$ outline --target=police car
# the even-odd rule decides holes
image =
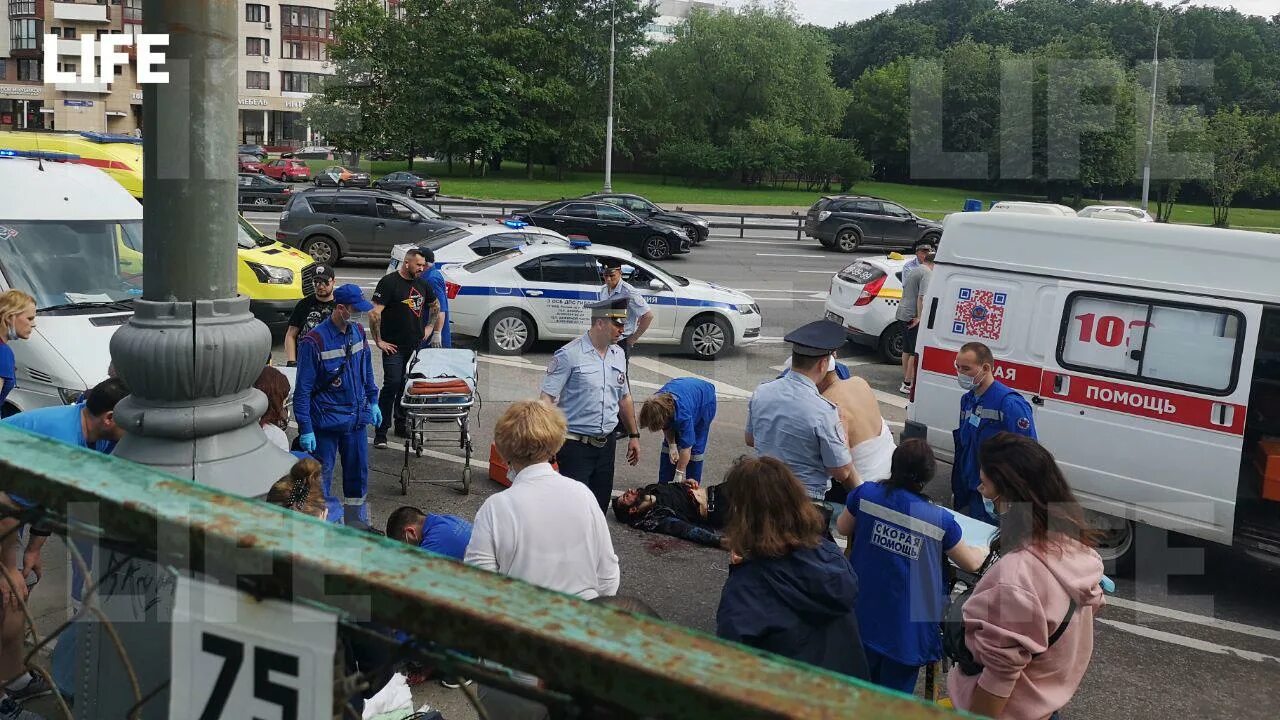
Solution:
[[[851,341],[876,348],[886,361],[899,362],[902,353],[905,324],[895,319],[896,312],[902,296],[902,270],[906,261],[901,254],[891,253],[882,257],[866,257],[851,263],[832,278],[825,306],[825,318],[845,327]]]
[[[536,340],[567,340],[581,336],[589,326],[589,313],[584,304],[596,301],[602,284],[601,259],[607,257],[623,261],[623,279],[642,292],[655,318],[640,342],[644,345],[679,345],[696,357],[710,360],[731,347],[751,342],[759,338],[762,319],[759,307],[746,293],[671,274],[618,248],[573,239],[568,247],[555,244],[539,244],[504,250],[459,266],[444,268],[452,332],[484,339],[492,352],[511,356],[528,351]]]
[[[423,247],[431,249],[435,256],[435,264],[442,266],[466,263],[505,250],[526,245],[549,244],[567,248],[570,240],[556,231],[531,225],[519,220],[507,220],[501,223],[444,229],[431,234],[418,243],[407,243],[394,246],[387,269],[388,273],[396,271],[402,263],[408,250]]]

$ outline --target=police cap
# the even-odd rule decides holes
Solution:
[[[625,320],[627,313],[628,300],[624,297],[613,299],[609,299],[588,304],[587,307],[591,309],[591,315],[592,319],[600,318],[621,319]]]
[[[842,347],[847,341],[846,331],[840,324],[826,320],[819,320],[807,324],[790,332],[784,337],[785,341],[792,344],[792,349],[794,354],[806,356],[819,356],[828,354]]]
[[[617,269],[621,268],[623,264],[623,260],[619,258],[605,256],[599,259],[600,264],[607,270],[610,269]]]

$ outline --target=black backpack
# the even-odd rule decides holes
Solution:
[[[971,596],[977,584],[977,579],[994,563],[995,553],[991,553],[976,577],[959,579],[967,587],[958,594],[953,594],[947,605],[942,622],[942,637],[944,654],[967,676],[973,676],[981,673],[984,667],[976,661],[966,644],[963,606]],[[1069,606],[1065,616],[1057,628],[1048,639],[1047,647],[1052,647],[1067,629],[1077,608],[1075,600],[1069,594]],[[1038,657],[1041,653],[1036,653],[1032,657]]]

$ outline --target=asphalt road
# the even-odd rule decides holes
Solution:
[[[1133,718],[1208,717],[1268,720],[1280,716],[1280,571],[1219,547],[1153,532],[1140,537],[1138,579],[1117,579],[1118,590],[1095,624],[1096,651],[1083,685],[1063,716]],[[810,242],[771,236],[742,239],[715,236],[692,253],[664,263],[674,272],[743,290],[757,299],[763,311],[762,339],[713,362],[700,362],[671,352],[642,347],[632,364],[633,391],[641,401],[672,376],[694,375],[717,381],[722,392],[703,477],[716,483],[736,457],[749,450],[742,443],[748,395],[758,383],[776,375],[789,351],[780,338],[793,327],[821,317],[830,276],[853,259]],[[377,523],[402,502],[471,518],[486,497],[501,487],[487,480],[485,467],[494,421],[511,401],[533,397],[554,345],[538,344],[528,356],[501,359],[481,352],[480,381],[481,405],[472,415],[471,432],[478,456],[471,495],[419,482],[402,498],[397,480],[405,459],[401,449],[371,450],[370,502]],[[728,563],[724,553],[629,529],[610,520],[614,543],[623,565],[622,593],[646,599],[667,620],[710,631]],[[883,413],[898,432],[905,417],[905,400],[895,392],[901,376],[897,368],[879,363],[869,351],[851,347],[844,350],[848,362],[880,392]],[[409,461],[417,479],[448,482],[460,478],[461,462],[456,442]],[[639,467],[619,463],[614,487],[619,490],[654,482],[660,440],[647,434]],[[460,694],[429,683],[417,691],[418,701],[442,708],[450,719],[475,717]],[[385,265],[343,263],[337,267],[339,279],[372,288]],[[950,467],[942,465],[931,490],[935,499],[945,500]],[[248,215],[268,234],[276,230],[272,214]]]

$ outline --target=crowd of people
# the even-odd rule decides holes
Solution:
[[[836,360],[846,340],[843,327],[821,320],[787,334],[792,353],[781,376],[762,383],[750,398],[743,444],[753,451],[734,462],[721,482],[709,482],[702,473],[717,409],[715,386],[697,378],[672,379],[636,408],[630,393],[628,358],[652,318],[641,296],[609,266],[584,335],[558,349],[549,363],[537,398],[512,403],[494,425],[494,447],[508,467],[510,487],[485,499],[473,521],[405,505],[389,513],[385,535],[428,552],[590,601],[616,597],[624,578],[605,515],[610,506],[619,523],[726,550],[730,567],[714,622],[718,636],[908,693],[915,691],[922,667],[960,652],[943,644],[952,566],[981,576],[963,602],[960,647],[967,657],[948,676],[949,693],[957,707],[993,717],[1041,719],[1055,716],[1077,690],[1093,648],[1093,614],[1102,604],[1102,565],[1080,508],[1051,455],[1037,443],[1030,409],[1020,395],[995,380],[991,349],[974,342],[959,349],[956,380],[965,391],[956,432],[950,510],[925,495],[937,463],[923,440],[896,442],[870,386]],[[268,399],[260,422],[267,440],[300,456],[291,473],[272,485],[266,500],[312,517],[368,527],[368,448],[387,446],[387,430],[406,435],[399,403],[408,363],[416,349],[448,346],[445,294],[429,279],[433,257],[426,249],[409,251],[403,265],[380,281],[370,303],[356,285],[337,285],[331,267],[318,268],[315,294],[301,303],[286,337],[286,355],[297,370],[292,406],[299,433],[293,446],[287,441],[287,377],[267,366],[255,385]],[[124,431],[113,420],[114,405],[128,393],[123,381],[113,377],[89,390],[78,404],[20,413],[4,422],[84,447],[109,453]],[[0,681],[9,678],[0,702],[0,720],[26,717],[16,701],[53,689],[40,676],[11,665],[22,640],[6,614],[0,633]],[[35,323],[34,301],[12,291],[0,296],[0,379],[9,390],[10,343],[27,337]],[[627,463],[641,462],[640,429],[661,435],[655,484],[614,493],[616,443],[625,436]],[[40,540],[34,536],[24,549],[7,539],[0,560],[13,577],[0,594],[27,591],[29,573],[38,581]],[[482,686],[479,695],[497,718],[546,718],[547,709],[510,693]],[[994,541],[965,542],[958,513],[999,527]],[[62,667],[55,651],[53,680],[66,695],[75,687],[66,650]],[[372,372],[373,350],[380,350],[385,380],[379,389]],[[332,481],[339,456],[343,465],[340,489]],[[369,312],[369,335],[360,320]]]

